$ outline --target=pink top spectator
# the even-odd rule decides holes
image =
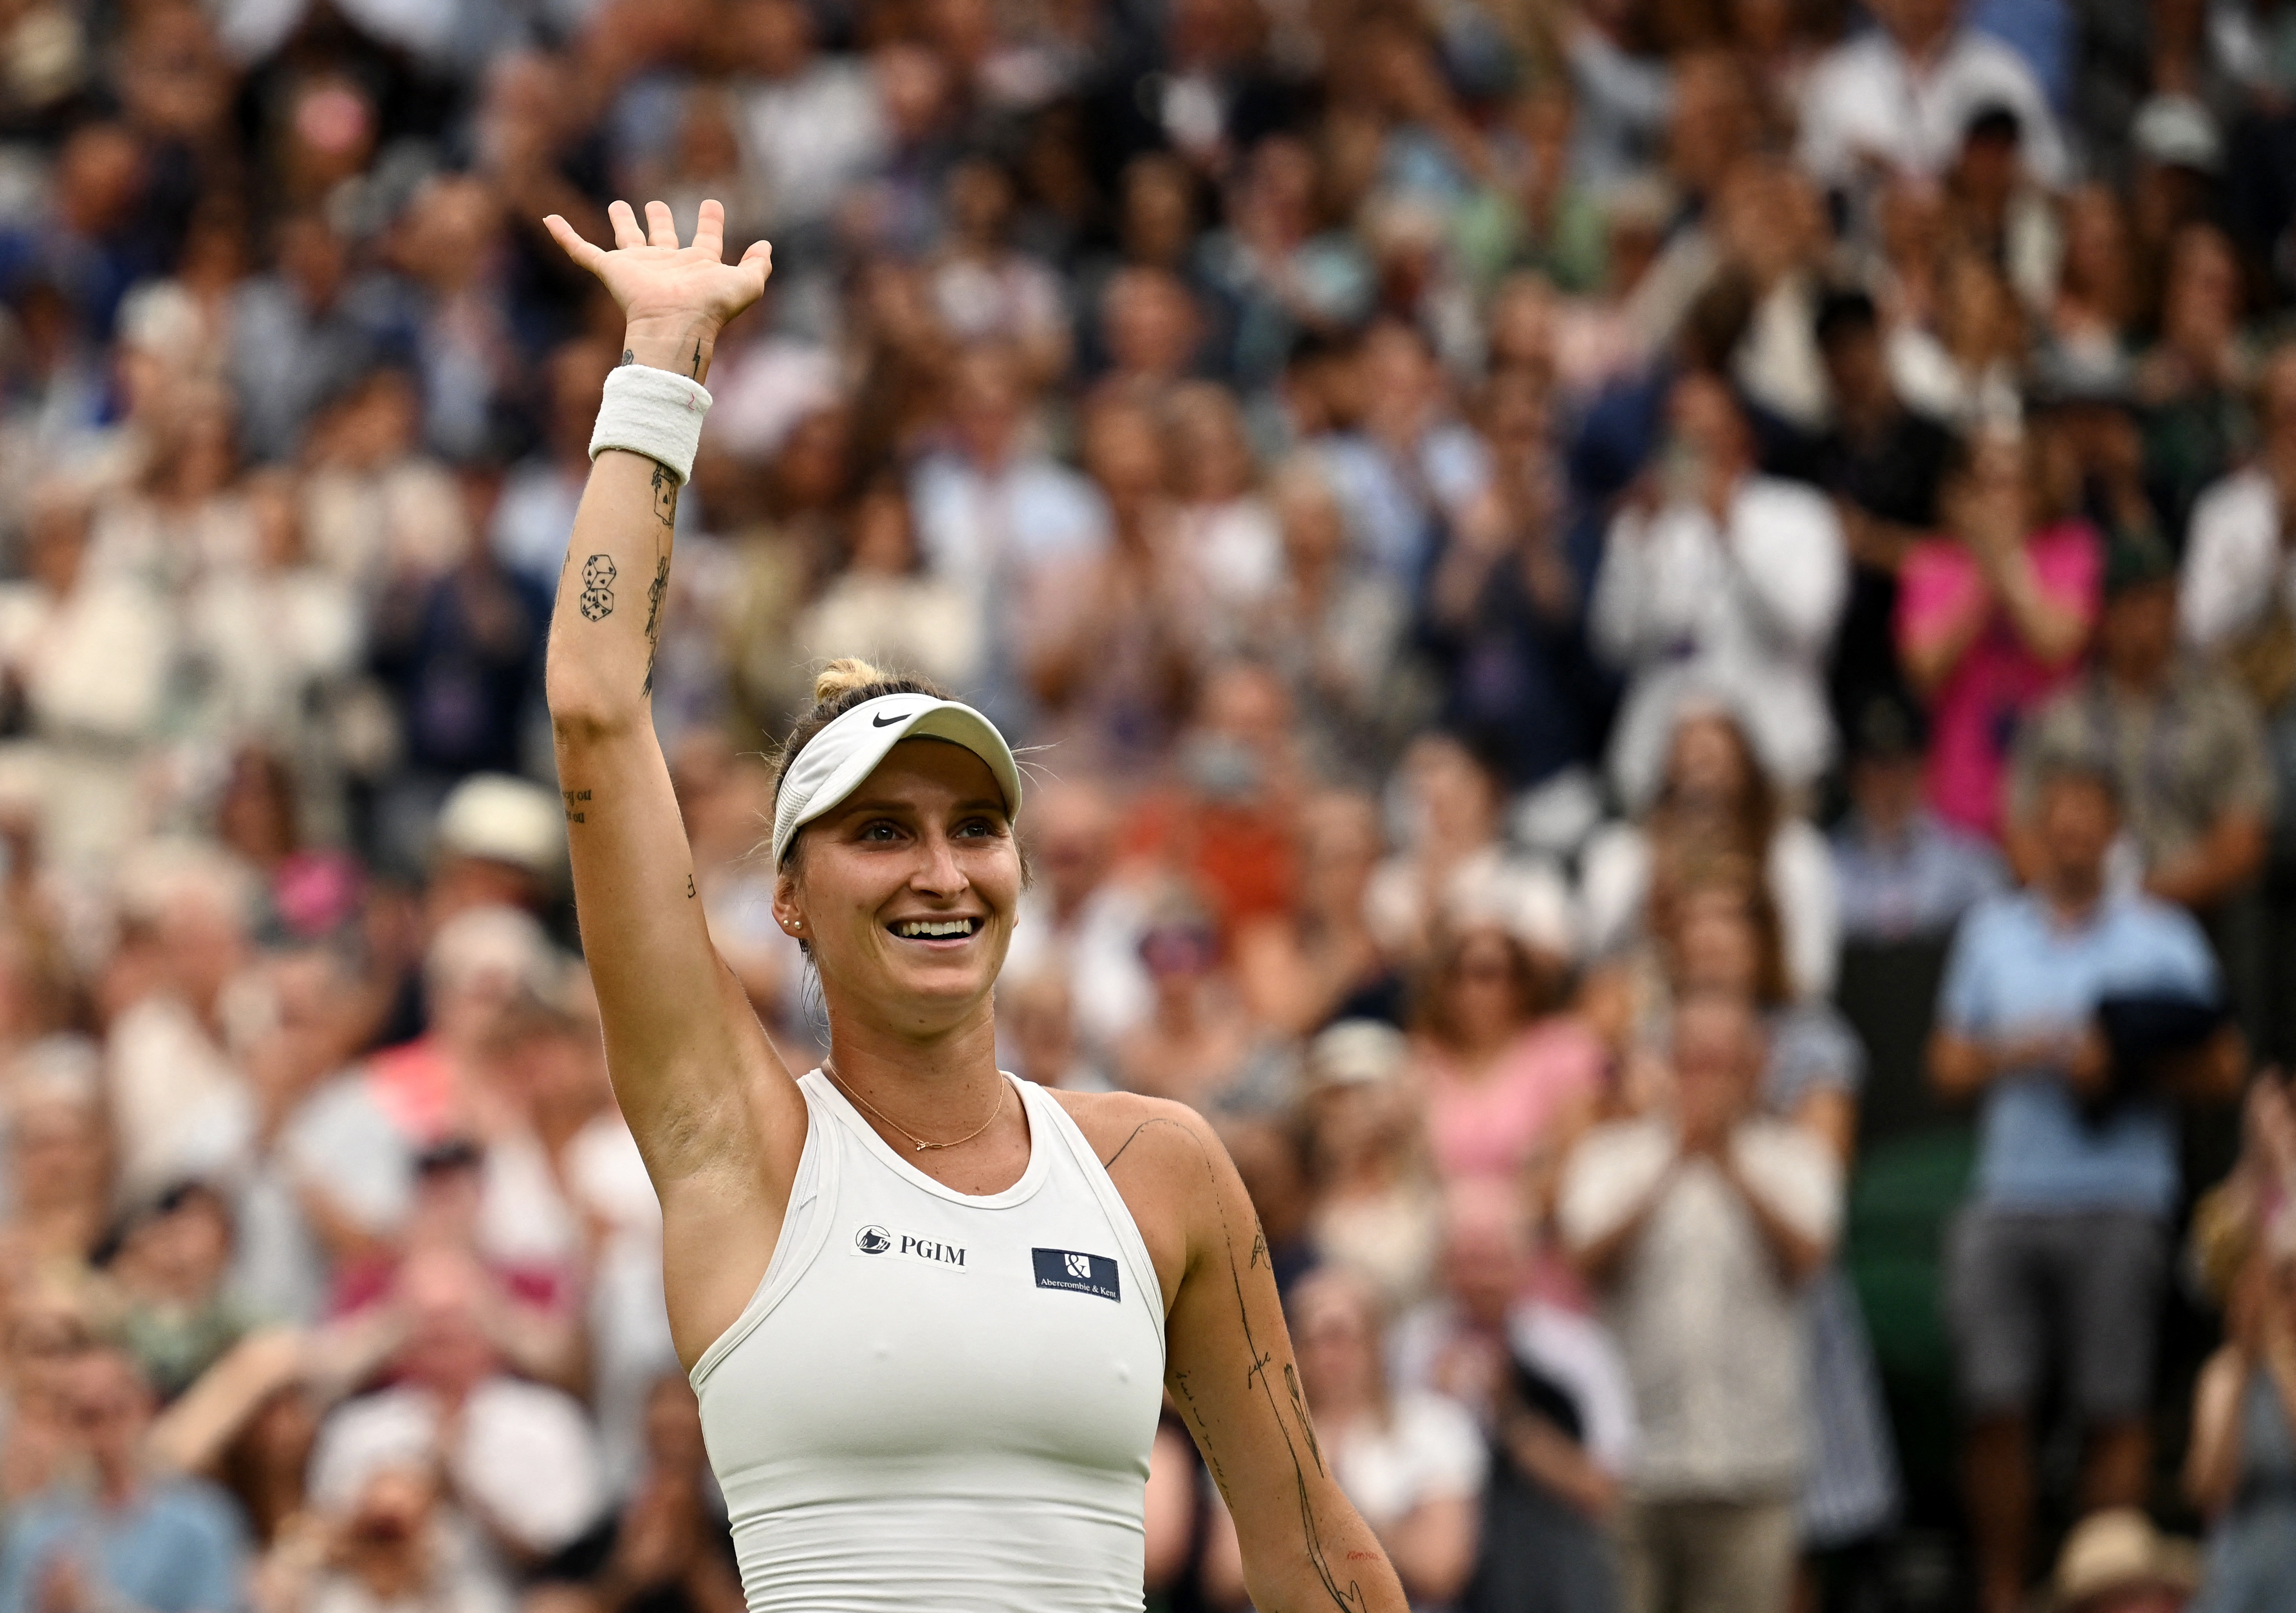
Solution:
[[[1461,1077],[1447,1056],[1429,1049],[1419,1063],[1429,1101],[1429,1135],[1439,1172],[1447,1182],[1478,1176],[1517,1177],[1558,1118],[1577,1100],[1594,1097],[1601,1088],[1605,1055],[1603,1044],[1588,1028],[1574,1018],[1561,1015],[1525,1029],[1484,1078],[1472,1082]]]
[[[2000,608],[1988,598],[1977,561],[1958,540],[1938,538],[1915,544],[1901,572],[1896,634],[1901,652],[1910,644],[1935,637],[1974,610],[1988,613],[1985,626],[1933,696],[1930,786],[1932,805],[1942,818],[1975,832],[1997,837],[2005,765],[2020,719],[2078,670],[2077,659],[2054,668],[2042,662],[2021,642]],[[2027,541],[2038,584],[2053,598],[2078,607],[2087,621],[2093,623],[2100,607],[2103,545],[2088,523],[2074,518],[2041,529]]]

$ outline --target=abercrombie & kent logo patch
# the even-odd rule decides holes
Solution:
[[[1117,1262],[1112,1258],[1079,1252],[1038,1248],[1031,1249],[1036,1287],[1092,1294],[1115,1301],[1120,1298]]]

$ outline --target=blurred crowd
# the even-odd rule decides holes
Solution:
[[[824,659],[853,654],[939,679],[1025,746],[1035,879],[998,995],[1007,1067],[1047,1085],[1173,1097],[1216,1118],[1258,1205],[1321,1445],[1421,1609],[1476,1613],[1781,1613],[1791,1609],[2277,1613],[2296,1606],[2296,4],[2255,0],[0,0],[0,1613],[737,1613],[742,1597],[694,1409],[661,1315],[658,1212],[611,1094],[570,909],[539,662],[617,318],[539,228],[552,211],[602,241],[608,200],[724,201],[734,241],[775,243],[767,300],[720,342],[652,690],[714,938],[796,1069],[826,1029],[767,902],[768,755]],[[1177,1420],[1160,1432],[1147,1502],[1148,1600],[1170,1613],[1245,1604],[1233,1531]]]

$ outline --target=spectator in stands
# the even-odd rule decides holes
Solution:
[[[1389,1308],[1398,1312],[1423,1298],[1432,1277],[1441,1236],[1442,1195],[1429,1151],[1417,1095],[1408,1080],[1409,1045],[1400,1032],[1374,1021],[1351,1021],[1332,1026],[1309,1044],[1304,1063],[1306,1121],[1313,1202],[1308,1230],[1320,1263],[1350,1272],[1371,1286]]]
[[[1603,1300],[1603,1313],[1619,1338],[1636,1399],[1639,1426],[1620,1527],[1627,1607],[1633,1613],[1685,1607],[1769,1611],[1787,1603],[1798,1543],[1793,1500],[1808,1462],[1800,1291],[1828,1258],[1840,1226],[1841,1186],[1836,1158],[1814,1135],[1759,1113],[1763,1040],[1752,1006],[1742,997],[1710,992],[1687,997],[1675,1007],[1670,1099],[1664,1111],[1598,1126],[1581,1142],[1565,1167],[1557,1216],[1562,1237]]]
[[[1564,769],[1596,761],[1595,721],[1608,704],[1604,676],[1593,657],[1586,618],[1594,565],[1588,531],[1568,520],[1546,380],[1527,366],[1500,371],[1487,382],[1480,410],[1481,429],[1496,461],[1491,496],[1451,527],[1428,582],[1424,624],[1445,680],[1443,720],[1473,742],[1505,758],[1510,783],[1532,786]]]
[[[1595,1613],[1617,1607],[1616,1572],[1606,1529],[1616,1515],[1620,1475],[1633,1445],[1633,1410],[1624,1367],[1606,1331],[1582,1310],[1538,1291],[1559,1286],[1551,1273],[1544,1281],[1534,1240],[1535,1214],[1510,1184],[1484,1181],[1457,1184],[1447,1193],[1440,1292],[1400,1320],[1391,1336],[1396,1385],[1400,1389],[1431,1387],[1465,1405],[1482,1427],[1492,1453],[1475,1577],[1460,1605],[1480,1613],[1536,1606],[1562,1613]]]
[[[2296,950],[2296,914],[2285,874],[2296,839],[2296,554],[2290,541],[2296,533],[2296,344],[2284,344],[2263,364],[2256,389],[2259,442],[2255,461],[2207,489],[2194,507],[2185,544],[2178,602],[2182,636],[2194,649],[2218,664],[2246,693],[2265,722],[2276,798],[2268,854],[2273,877],[2265,882],[2266,934],[2261,953],[2268,987],[2261,994],[2269,1052],[2284,1059],[2296,1054],[2296,1016],[2289,1012],[2286,969]]]
[[[1846,1178],[1856,1159],[1859,1094],[1866,1079],[1866,1053],[1856,1033],[1829,1003],[1792,1000],[1787,992],[1777,918],[1760,883],[1722,868],[1674,898],[1665,941],[1674,997],[1714,992],[1745,995],[1762,1011],[1767,1052],[1759,1095],[1764,1112],[1794,1125],[1826,1146]],[[1813,1415],[1811,1459],[1797,1506],[1803,1554],[1814,1557],[1875,1535],[1893,1519],[1900,1497],[1894,1448],[1882,1398],[1882,1386],[1859,1299],[1841,1265],[1832,1264],[1811,1282],[1804,1315]]]
[[[1576,954],[1576,935],[1567,888],[1550,862],[1516,851],[1504,838],[1502,783],[1488,765],[1455,736],[1435,733],[1415,739],[1398,763],[1398,778],[1407,794],[1408,824],[1402,847],[1376,870],[1363,900],[1373,938],[1389,957],[1409,965],[1423,962],[1445,919],[1470,913],[1496,921],[1520,937],[1537,938],[1545,951],[1565,959]]]
[[[1486,1475],[1485,1452],[1470,1415],[1456,1402],[1426,1391],[1390,1390],[1382,1349],[1382,1306],[1366,1284],[1342,1271],[1325,1271],[1302,1280],[1288,1306],[1298,1338],[1300,1384],[1327,1460],[1347,1494],[1378,1535],[1413,1602],[1440,1607],[1460,1594],[1474,1565],[1480,1498]]]
[[[931,573],[971,586],[992,659],[981,674],[986,708],[1002,723],[1028,711],[1022,667],[1006,659],[1034,637],[1021,609],[1046,569],[1072,566],[1095,559],[1109,540],[1109,516],[1092,484],[1034,446],[1026,435],[1033,397],[1020,356],[1003,348],[984,345],[967,349],[956,363],[949,385],[947,446],[921,458],[911,475],[910,499],[919,547]]]
[[[65,1371],[62,1388],[93,1486],[53,1485],[15,1511],[0,1540],[0,1608],[10,1613],[101,1606],[116,1601],[158,1613],[234,1613],[246,1606],[244,1529],[226,1495],[202,1481],[150,1474],[144,1465],[143,1438],[152,1417],[151,1395],[130,1357],[122,1351],[93,1347],[79,1353]]]
[[[2086,521],[2040,506],[2031,468],[2014,439],[1984,431],[1963,441],[1947,463],[1939,506],[1952,536],[1923,541],[1907,553],[1895,633],[1909,684],[1929,706],[1933,736],[1930,782],[1931,804],[1945,822],[1989,837],[1999,834],[2001,783],[2017,724],[2074,673],[2097,614],[2103,557],[2098,537]]]
[[[1223,954],[1218,931],[1210,916],[1180,899],[1148,921],[1137,946],[1152,987],[1151,1011],[1117,1044],[1114,1072],[1125,1089],[1180,1101],[1207,1112],[1280,1109],[1291,1098],[1289,1050],[1250,1020],[1242,1007]]]
[[[1406,1012],[1405,978],[1373,934],[1366,896],[1384,848],[1376,806],[1366,798],[1334,790],[1308,803],[1300,816],[1300,889],[1293,911],[1247,922],[1236,933],[1235,954],[1239,986],[1256,1019],[1291,1035],[1306,1036],[1341,1019],[1366,1018],[1400,1024]]]
[[[1591,837],[1582,855],[1579,897],[1588,954],[1597,958],[1617,954],[1629,940],[1646,933],[1652,907],[1712,864],[1726,862],[1759,871],[1784,925],[1788,981],[1795,995],[1822,996],[1832,988],[1840,928],[1833,867],[1823,837],[1805,820],[1792,813],[1775,778],[1765,771],[1735,706],[1686,699],[1673,718],[1663,773],[1640,822],[1609,824]]]
[[[1485,1177],[1515,1183],[1534,1177],[1551,1179],[1559,1145],[1590,1119],[1602,1093],[1605,1050],[1589,1028],[1562,1010],[1566,961],[1533,951],[1501,924],[1462,920],[1439,932],[1415,1014],[1410,1076],[1420,1093],[1437,1169],[1450,1183]]]
[[[413,1601],[449,1613],[498,1613],[512,1605],[506,1578],[486,1560],[481,1543],[446,1504],[440,1476],[428,1465],[412,1462],[380,1466],[369,1473],[348,1503],[313,1523],[308,1542],[289,1561],[276,1564],[266,1584],[280,1607],[306,1607],[316,1613],[376,1613]]]
[[[339,1511],[354,1507],[377,1473],[396,1467],[443,1468],[474,1523],[510,1566],[529,1566],[566,1547],[595,1522],[603,1506],[596,1437],[578,1403],[557,1389],[509,1375],[496,1336],[502,1301],[476,1262],[439,1250],[407,1265],[398,1289],[410,1318],[397,1385],[347,1402],[326,1419],[312,1457],[310,1490],[320,1507]]]
[[[2050,1339],[2066,1341],[2065,1381],[2088,1440],[2083,1496],[2091,1507],[2136,1503],[2145,1491],[2157,1314],[2168,1273],[2167,1223],[2178,1191],[2173,1093],[2219,1093],[2238,1071],[2237,1034],[2219,1031],[2141,1060],[2133,1044],[2109,1042],[2097,1015],[2112,999],[2214,1003],[2218,970],[2198,927],[2182,911],[2108,884],[2105,861],[2120,825],[2117,776],[2089,763],[2058,762],[2036,779],[2029,827],[2038,856],[2030,889],[1989,900],[1963,920],[1942,988],[1929,1068],[1941,1096],[1981,1102],[1973,1199],[1956,1224],[1947,1261],[1947,1298],[1967,1427],[1964,1478],[1986,1613],[2010,1613],[2023,1598],[2033,1494],[2030,1419],[2051,1372]]]
[[[8,1095],[7,1159],[16,1247],[35,1273],[77,1286],[108,1226],[113,1154],[101,1092],[92,1061],[66,1048],[62,1057],[20,1065],[15,1090]]]
[[[2149,893],[2208,917],[2251,883],[2265,860],[2275,787],[2259,722],[2244,692],[2214,667],[2178,654],[2176,626],[2177,587],[2174,558],[2159,540],[2144,532],[2117,539],[2109,559],[2094,668],[2033,715],[2020,735],[2010,781],[2012,821],[2030,823],[2037,779],[2056,763],[2084,761],[2113,773],[2126,826],[2139,856],[2143,881]],[[2012,835],[2021,862],[2030,866],[2036,855]]]
[[[1847,726],[1866,698],[1896,692],[1903,679],[1889,641],[1898,594],[1898,575],[1912,545],[1937,527],[1937,488],[1951,447],[1947,428],[1906,406],[1890,376],[1880,314],[1871,295],[1856,290],[1833,293],[1819,304],[1814,324],[1833,413],[1833,427],[1816,440],[1812,460],[1814,479],[1833,497],[1851,563],[1849,585],[1833,662],[1833,695],[1837,718]]]
[[[1018,979],[1051,970],[1065,975],[1078,1033],[1086,1049],[1105,1059],[1119,1037],[1136,1027],[1148,1011],[1152,990],[1138,948],[1149,919],[1147,899],[1119,863],[1118,808],[1104,788],[1087,777],[1054,779],[1031,798],[1028,838],[1037,878],[1022,897],[1023,907],[1005,969]]]
[[[2296,526],[2296,343],[2275,349],[2261,369],[2256,389],[2259,451],[2253,463],[2210,487],[2195,506],[2185,544],[2179,603],[2181,626],[2187,640],[2205,652],[2231,659],[2267,714],[2278,714],[2296,680],[2296,655],[2278,648],[2296,634],[2288,618],[2296,607],[2296,560],[2290,553],[2288,535]]]
[[[181,1394],[247,1332],[253,1321],[224,1285],[232,1258],[234,1232],[228,1208],[219,1191],[201,1182],[175,1184],[132,1213],[112,1236],[106,1268],[113,1287],[107,1329],[133,1359],[141,1376],[162,1404]]]
[[[1742,712],[1756,754],[1786,790],[1810,786],[1834,754],[1834,737],[1822,682],[1823,660],[1843,606],[1848,578],[1841,529],[1830,506],[1808,487],[1756,474],[1752,437],[1738,400],[1719,377],[1693,373],[1676,382],[1666,401],[1667,436],[1650,479],[1608,528],[1590,610],[1595,647],[1629,679],[1610,762],[1614,782],[1629,802],[1650,799],[1663,765],[1675,712],[1690,689],[1722,694]]]
[[[2183,530],[2199,495],[2227,470],[2247,435],[2250,389],[2254,378],[2253,356],[2241,332],[2244,291],[2238,255],[2218,225],[2198,217],[2177,224],[2167,239],[2158,340],[2136,364],[2133,379],[2136,396],[2144,407],[2144,473],[2161,517],[2174,530]]]
[[[1843,937],[1849,942],[1892,942],[1948,934],[1968,908],[2002,888],[2005,877],[2002,857],[1988,841],[1942,822],[1927,805],[1926,730],[1917,709],[1906,701],[1878,694],[1866,701],[1850,729],[1848,781],[1850,806],[1831,838]]]
[[[1834,48],[1814,67],[1800,94],[1800,160],[1823,183],[1841,188],[1859,184],[1873,173],[1902,170],[1931,177],[1944,171],[1973,114],[1996,104],[2013,113],[2024,135],[2027,162],[2044,184],[2061,183],[2069,161],[2047,100],[2031,69],[2010,46],[1969,25],[1956,0],[1890,0],[1874,10],[1878,26]]]
[[[2270,1208],[2257,1204],[2242,1241],[2246,1245],[2229,1298],[2228,1339],[2206,1363],[2194,1392],[2192,1441],[2185,1466],[2185,1493],[2210,1522],[2204,1593],[2194,1605],[2213,1613],[2261,1612],[2284,1595],[2296,1565],[2296,1252],[2290,1246],[2292,1221],[2284,1201]]]
[[[622,1511],[561,1558],[553,1573],[571,1573],[570,1584],[588,1584],[599,1604],[609,1610],[647,1609],[667,1613],[740,1613],[744,1606],[731,1535],[702,1444],[699,1410],[693,1391],[681,1372],[657,1378],[647,1395],[644,1435],[646,1466]]]

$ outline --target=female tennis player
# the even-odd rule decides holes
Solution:
[[[1142,1607],[1144,1483],[1162,1391],[1168,1387],[1234,1515],[1253,1601],[1263,1609],[1403,1613],[1405,1598],[1374,1535],[1342,1496],[1309,1424],[1263,1240],[1239,1178],[1210,1127],[1185,1107],[1125,1094],[1056,1093],[999,1073],[990,1000],[1026,877],[1013,828],[1023,788],[1006,742],[985,717],[922,683],[840,662],[825,673],[781,761],[771,839],[776,918],[816,967],[832,1036],[822,1068],[792,1079],[708,938],[677,806],[649,712],[677,498],[709,400],[702,386],[718,331],[760,296],[771,263],[766,243],[723,262],[723,209],[709,201],[684,248],[664,204],[611,209],[616,247],[604,250],[553,216],[550,232],[616,299],[627,323],[623,364],[608,381],[551,630],[547,684],[583,939],[601,1006],[612,1080],[665,1211],[665,1283],[673,1338],[699,1393],[709,1453],[728,1503],[750,1609],[1096,1613]]]

